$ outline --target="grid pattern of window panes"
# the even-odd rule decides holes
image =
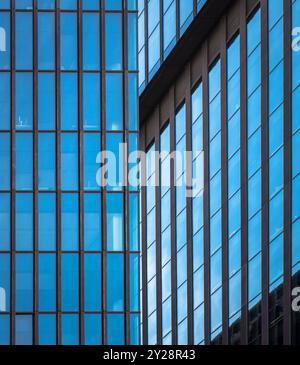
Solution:
[[[262,255],[261,232],[262,228],[261,215],[262,204],[261,199],[262,174],[261,165],[262,165],[261,158],[261,12],[259,9],[248,23],[247,28],[247,98],[248,116],[247,120],[248,176],[248,306],[250,313],[254,313],[255,318],[249,318],[249,341],[259,341],[260,329],[261,325],[259,311],[260,313],[260,307],[262,283]],[[253,310],[256,305],[258,308]]]
[[[240,132],[240,36],[236,36],[227,50],[227,118],[228,152],[227,150],[228,160],[228,259],[229,281],[229,327],[235,325],[240,320],[241,314],[241,155]],[[237,333],[228,340],[236,344],[240,342]]]
[[[202,83],[194,89],[192,96],[192,141],[193,167],[193,181],[200,185],[194,186],[193,184],[194,191],[192,203],[193,219],[193,307],[194,329],[194,345],[202,344],[204,341],[204,205],[203,201],[204,191],[204,162],[203,139],[203,88]]]
[[[176,161],[175,175],[176,195],[176,247],[177,279],[176,283],[177,287],[177,341],[179,345],[186,345],[187,343],[188,324],[187,317],[187,236],[187,228],[186,185],[186,106],[184,103],[176,113],[175,122],[175,139]]]
[[[157,283],[156,252],[157,248],[156,241],[156,192],[155,181],[156,177],[155,164],[155,145],[153,144],[148,150],[147,154],[146,177],[146,185],[147,193],[146,204],[147,214],[146,218],[147,228],[147,308],[148,330],[148,343],[154,346],[157,342],[157,300],[156,302],[157,294]]]
[[[119,176],[105,189],[101,189],[96,179],[99,166],[97,155],[105,145],[115,153],[122,167],[124,156],[117,152],[117,147],[125,138],[125,128],[133,146],[137,136],[137,54],[136,45],[137,1],[116,2],[106,1],[103,15],[98,0],[24,1],[17,0],[1,5],[0,26],[6,33],[6,51],[0,53],[0,232],[0,287],[5,289],[5,309],[0,315],[1,343],[30,344],[125,344],[125,310],[130,319],[130,338],[126,342],[139,343],[138,322],[138,284],[137,187],[132,187],[130,194],[117,184],[124,178]],[[125,278],[130,284],[130,308],[125,305],[124,286]],[[132,214],[125,223],[125,200],[129,202]],[[128,91],[123,88],[124,67],[128,68]],[[127,260],[123,251],[128,247],[129,275],[125,277]],[[125,230],[128,223],[130,242],[125,242]],[[123,34],[128,35],[127,48],[123,49]],[[11,24],[15,24],[15,36],[12,40]],[[128,120],[124,120],[123,108],[128,110]],[[128,106],[123,103],[125,91],[128,96]],[[102,330],[102,321],[107,322],[107,332]],[[14,48],[16,57],[11,60],[10,55]],[[106,292],[107,300],[103,300],[102,291]],[[103,102],[106,107],[106,116],[102,110]],[[108,281],[103,281],[103,272]],[[101,23],[102,14],[106,21]],[[105,60],[102,50],[105,46]]]
[[[216,64],[212,68],[209,73],[209,196],[210,238],[210,285],[211,321],[211,341],[215,340],[218,335],[222,333],[222,213],[221,194],[222,190],[221,177],[221,61],[217,60]]]
[[[162,287],[162,333],[163,339],[162,341],[164,345],[171,345],[172,331],[172,309],[171,286],[171,257],[171,196],[170,173],[170,127],[168,123],[161,133],[160,138],[161,153],[160,166],[160,180],[161,188],[160,192],[161,208],[161,245]]]
[[[283,82],[284,78],[284,56],[283,33],[284,29],[283,18],[283,0],[277,0],[273,2],[269,1],[269,103],[269,281],[270,303],[269,321],[270,323],[270,341],[275,341],[274,344],[280,344],[280,338],[276,337],[276,333],[282,333],[283,323],[281,318],[283,314],[282,299],[282,295],[278,294],[276,289],[283,283],[283,278],[284,264],[283,255],[284,237],[283,233],[284,225],[284,165],[283,130],[284,86]]]
[[[299,114],[300,92],[300,75],[299,71],[300,57],[300,52],[296,52],[292,49],[292,275],[295,279],[293,283],[293,287],[299,286],[300,256],[300,205],[299,201],[300,187],[300,165],[299,160],[300,138],[300,121]],[[292,0],[292,29],[299,27],[300,11],[300,0]],[[299,323],[298,315],[294,311],[293,316],[293,343],[298,345],[300,336]],[[294,36],[292,41],[295,41]]]

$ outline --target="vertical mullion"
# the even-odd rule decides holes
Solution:
[[[228,345],[228,328],[229,324],[228,320],[229,316],[228,304],[229,298],[228,263],[228,167],[227,150],[228,152],[227,143],[227,48],[226,44],[227,36],[227,20],[225,16],[222,20],[222,29],[221,52],[221,147],[221,159],[222,163],[221,172],[221,180],[222,188],[221,186],[222,202],[222,273],[223,271],[222,280],[222,341],[222,345]]]
[[[10,334],[10,341],[11,345],[15,345],[15,313],[16,291],[16,284],[15,282],[16,278],[15,263],[15,240],[16,236],[15,229],[16,223],[15,218],[16,196],[16,162],[15,153],[16,149],[15,142],[16,137],[15,134],[15,116],[16,112],[15,107],[15,0],[11,0],[10,20],[11,36],[11,71],[10,75],[11,97],[11,234],[10,236],[11,240],[10,245],[11,243],[11,280],[10,287],[11,295],[10,312],[11,310],[10,325],[11,329]]]
[[[204,292],[205,332],[205,344],[209,345],[211,341],[211,337],[210,332],[211,332],[210,313],[210,223],[209,200],[209,129],[208,125],[209,113],[208,78],[208,44],[206,40],[203,47],[202,76],[203,74],[203,138],[204,160],[204,264]]]
[[[262,135],[261,140],[262,145],[261,152],[262,174],[262,224],[262,304],[261,302],[262,310],[262,345],[267,345],[269,341],[269,323],[268,319],[269,287],[269,225],[269,194],[268,183],[269,179],[268,148],[268,122],[266,122],[261,124],[261,131]],[[268,75],[269,71],[268,62],[268,0],[262,0],[261,5],[261,39],[262,75],[261,79],[262,97],[262,121],[268,121]]]
[[[242,306],[241,321],[241,344],[245,346],[248,342],[248,191],[247,168],[247,107],[247,33],[246,29],[247,29],[246,15],[247,7],[246,0],[241,0],[240,7],[240,37],[241,41],[240,62],[240,72],[241,78],[240,82],[241,94],[241,117],[240,121],[241,135],[241,139],[240,143],[241,149],[241,259],[242,275],[241,302]]]
[[[291,232],[292,210],[292,203],[291,199],[292,193],[291,185],[292,175],[291,163],[292,159],[291,133],[292,127],[292,105],[291,101],[292,79],[292,74],[291,67],[292,63],[291,56],[291,48],[290,44],[291,40],[292,18],[291,1],[288,0],[283,2],[284,4],[284,259],[283,310],[284,315],[283,330],[283,339],[285,345],[291,345],[291,285],[291,264],[292,260],[291,247]]]
[[[78,123],[79,127],[78,136],[79,156],[78,160],[79,184],[79,313],[79,341],[82,346],[85,342],[84,335],[84,233],[83,229],[84,221],[84,196],[83,191],[84,187],[83,156],[84,147],[83,138],[83,60],[82,25],[82,0],[78,0],[77,5],[77,22],[78,46],[77,48],[78,56],[78,114],[79,118]]]
[[[188,320],[188,344],[194,344],[193,313],[193,218],[192,203],[193,189],[192,164],[193,160],[192,147],[192,133],[191,100],[191,64],[189,63],[186,69],[186,78],[187,82],[185,98],[186,108],[186,148],[187,154],[186,159],[187,163],[186,172],[186,177],[187,183],[186,191],[187,231],[187,284],[188,302],[187,306]]]
[[[38,55],[37,51],[38,37],[38,31],[37,26],[38,22],[37,18],[38,14],[37,9],[37,4],[34,0],[33,9],[33,43],[34,41],[33,50],[33,109],[34,113],[33,118],[34,118],[33,125],[33,140],[34,154],[33,158],[34,164],[34,175],[33,179],[34,195],[34,201],[33,205],[34,213],[34,243],[34,297],[34,328],[33,332],[34,344],[38,344],[38,327],[38,289],[39,287],[38,282],[39,278],[38,263],[38,199],[38,113],[37,99],[38,85]]]

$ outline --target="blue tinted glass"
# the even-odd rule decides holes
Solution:
[[[61,130],[76,130],[78,127],[78,112],[77,107],[78,103],[77,82],[77,75],[72,73],[62,73],[61,76]]]
[[[229,284],[229,316],[231,317],[240,310],[241,306],[241,272],[240,272],[232,278],[230,279]]]
[[[106,74],[106,130],[122,130],[123,128],[123,85],[122,74]]]
[[[259,87],[251,96],[248,100],[248,112],[247,116],[248,126],[248,136],[250,136],[258,127],[261,123],[261,88]]]
[[[83,77],[83,114],[84,130],[100,130],[100,78],[99,74],[85,73]]]
[[[283,0],[277,0],[273,1],[269,1],[269,29],[271,29],[278,20],[282,17],[283,13]]]
[[[213,292],[218,288],[219,288],[222,283],[222,250],[218,250],[211,258],[211,265],[210,269],[211,275],[211,281],[210,288],[211,292]]]
[[[10,194],[4,193],[0,193],[0,251],[5,250],[9,250],[10,244],[10,208],[11,204],[10,199]]]
[[[298,87],[294,92],[292,98],[292,131],[295,132],[300,128],[300,115],[298,111],[298,107],[300,104],[300,87]],[[0,85],[0,90],[1,90],[1,86]],[[0,104],[1,106],[1,102],[0,100]],[[1,99],[1,95],[0,97]]]
[[[195,322],[194,329],[194,340],[195,344],[197,344],[201,343],[204,339],[204,305],[203,305],[198,308],[198,309],[194,311],[194,324]]]
[[[63,314],[61,318],[61,322],[62,330],[61,328],[62,334],[62,345],[78,345],[79,343],[79,324],[78,315],[76,314]]]
[[[33,254],[16,254],[16,311],[21,312],[32,312],[33,308]]]
[[[179,324],[187,315],[187,285],[186,283],[180,287],[177,292],[178,304],[177,320]]]
[[[63,133],[61,136],[61,186],[63,190],[77,190],[78,188],[78,134],[71,134]]]
[[[222,324],[222,307],[220,304],[222,301],[222,288],[215,293],[211,296],[211,313],[214,315],[211,315],[211,331],[214,331],[219,328]]]
[[[294,220],[300,217],[300,205],[298,199],[298,198],[300,195],[300,175],[299,175],[293,180],[292,185],[292,208],[292,219]]]
[[[229,208],[228,206],[229,212],[229,228],[228,226],[229,232],[229,236],[231,236],[237,232],[240,228],[241,224],[241,196],[240,192],[237,192],[229,201]]]
[[[294,224],[293,222],[292,231],[292,263],[293,265],[297,264],[300,260],[300,220],[298,219]]]
[[[77,254],[62,254],[61,259],[61,289],[62,311],[77,311],[79,303],[79,270],[78,266],[79,262]]]
[[[38,78],[38,128],[41,130],[51,130],[55,129],[55,81],[54,74],[46,73],[39,73]]]
[[[124,311],[124,256],[121,254],[108,254],[107,257],[107,311]]]
[[[262,246],[261,239],[262,226],[261,217],[261,212],[260,212],[251,219],[248,224],[248,258],[250,259],[254,257],[258,252],[260,252]]]
[[[156,300],[154,300],[156,297],[156,278],[154,278],[148,284],[148,301],[147,299],[148,307],[148,313],[151,313],[155,311],[156,309]],[[150,324],[149,321],[148,323]],[[153,323],[152,325],[154,325]]]
[[[236,73],[233,77],[228,83],[228,117],[231,118],[234,113],[240,108],[240,73]]]
[[[230,198],[241,186],[240,167],[240,152],[238,152],[229,160],[228,165],[228,194]]]
[[[149,76],[149,80],[154,75],[158,68],[160,59],[160,47],[157,46],[160,44],[160,27],[158,26],[149,38],[148,45],[148,70],[149,74],[152,70],[152,72]]]
[[[139,199],[137,194],[130,194],[129,199],[129,230],[130,250],[133,251],[138,251],[139,249],[139,232],[138,221],[139,203]]]
[[[281,62],[273,71],[270,75],[269,78],[269,111],[272,112],[283,102],[284,84],[284,77],[283,62]]]
[[[227,76],[229,80],[239,68],[240,66],[240,36],[237,36],[236,38],[228,49],[227,53],[228,61],[227,70],[228,74]]]
[[[248,92],[248,96],[250,96],[257,88],[260,85],[261,81],[261,47],[259,47],[249,56],[248,61],[248,71],[247,78]]]
[[[292,158],[292,174],[294,178],[300,171],[300,160],[299,158],[295,158],[295,156],[297,156],[300,149],[300,131],[298,131],[292,138],[292,156],[294,156],[294,158]]]
[[[122,10],[122,0],[105,0],[105,9],[108,10]]]
[[[210,144],[210,175],[211,177],[215,175],[215,173],[219,171],[221,167],[221,133],[219,133]]]
[[[33,341],[33,325],[32,316],[30,315],[16,315],[15,322],[15,332],[16,340],[15,338],[16,345],[32,345]]]
[[[106,40],[105,38],[106,46],[106,70],[122,70],[122,54],[123,50],[122,41],[122,15],[115,13],[107,13],[105,16],[105,28]]]
[[[221,174],[220,172],[214,176],[210,183],[210,216],[213,216],[221,207]]]
[[[249,218],[251,217],[260,210],[261,206],[261,172],[260,170],[249,180],[248,185],[249,192],[248,195],[248,210]]]
[[[55,190],[56,182],[56,168],[55,157],[56,153],[55,148],[55,134],[45,133],[39,133],[38,150],[39,155],[38,164],[38,170],[39,186],[39,190]]]
[[[131,70],[136,70],[137,68],[137,18],[136,14],[132,13],[129,13],[128,16],[128,69]]]
[[[101,314],[85,314],[84,319],[84,323],[85,333],[84,331],[85,337],[85,344],[88,345],[100,345],[102,342],[101,318]]]
[[[248,143],[248,176],[250,177],[260,168],[261,164],[261,129],[259,129],[249,138]]]
[[[274,239],[281,231],[282,233],[284,221],[283,220],[283,208],[284,204],[283,199],[283,193],[282,191],[274,197],[270,202],[270,222],[269,233],[270,241]]]
[[[283,106],[282,106],[278,109],[270,116],[269,121],[269,155],[272,155],[278,148],[282,146],[283,142],[283,117],[284,119],[283,112]]]
[[[60,0],[60,8],[63,9],[73,9],[73,10],[77,8],[77,0]]]
[[[239,231],[238,233],[233,236],[229,241],[229,263],[228,261],[229,267],[229,275],[230,277],[234,275],[241,267],[241,235]]]
[[[56,316],[52,314],[47,314],[41,315],[40,313],[39,318],[39,345],[56,345]]]
[[[221,80],[220,76],[221,68],[221,62],[220,59],[212,69],[209,74],[209,101],[211,102],[219,92],[221,88]]]
[[[66,194],[62,194],[61,201],[61,210],[62,208],[61,217],[61,240],[62,250],[67,251],[74,251],[78,249],[79,241],[79,233],[78,202],[78,198],[77,194],[70,194],[64,193]]]
[[[162,234],[161,238],[162,254],[162,265],[165,265],[171,258],[171,230],[169,226]]]
[[[148,248],[147,253],[147,264],[148,262],[147,269],[147,280],[149,281],[155,276],[156,272],[156,264],[155,266],[156,258],[156,244],[154,243]]]
[[[138,134],[136,133],[132,133],[128,135],[128,139],[129,147],[128,145],[129,152],[128,150],[129,155],[128,160],[128,179],[129,189],[132,191],[137,191],[139,186],[139,161],[138,150],[139,152],[138,143]]]
[[[185,121],[186,115],[186,108],[185,104],[184,104],[177,113],[176,116],[176,143],[178,143],[186,133],[186,119]]]
[[[193,0],[181,0],[180,3],[180,26],[184,26],[183,25],[189,16],[190,17],[193,13]]]
[[[261,276],[262,272],[261,255],[259,255],[249,262],[248,287],[248,296],[249,302],[254,299],[257,295],[261,293]]]
[[[16,128],[21,130],[28,129],[32,129],[33,123],[33,90],[32,77],[32,73],[17,73],[16,76],[16,117],[15,115]]]
[[[108,314],[107,318],[107,322],[108,328],[107,326],[108,344],[111,345],[123,345],[125,341],[124,340],[125,333],[124,332],[124,316],[121,314]]]
[[[8,315],[1,315],[0,318],[0,345],[9,345],[10,343],[10,316]]]
[[[284,184],[284,156],[283,154],[284,152],[282,147],[274,156],[273,155],[269,162],[269,196],[272,197],[282,189]]]
[[[99,8],[99,0],[83,0],[83,5],[82,5],[84,10],[98,10]]]
[[[101,295],[102,291],[101,284],[101,254],[85,254],[84,257],[84,305],[85,311],[101,311]]]
[[[194,303],[193,301],[194,308],[197,308],[204,300],[204,267],[202,266],[194,275]]]
[[[38,15],[38,68],[40,69],[47,70],[54,69],[55,65],[55,14],[51,13],[47,13],[39,12]]]
[[[239,149],[240,145],[240,113],[236,113],[233,117],[228,123],[228,156],[229,158]]]
[[[4,134],[0,134],[0,190],[10,190],[10,134],[6,133]]]
[[[10,67],[10,13],[6,12],[1,12],[0,15],[0,35],[1,39],[0,50],[0,69],[9,69]]]
[[[211,254],[212,254],[221,246],[222,234],[222,226],[221,221],[222,215],[220,210],[212,219],[211,217],[210,228]]]
[[[2,129],[6,130],[10,129],[10,75],[7,73],[0,73],[0,127],[1,131]],[[0,52],[0,56],[2,53],[4,52]],[[0,12],[0,16],[1,18],[1,14]]]
[[[150,345],[154,345],[157,344],[157,314],[155,311],[148,319],[148,342]]]
[[[10,255],[8,254],[0,254],[0,308],[0,312],[9,312],[10,310],[10,276],[11,278],[10,269]],[[1,339],[0,341],[1,344]],[[1,334],[0,337],[1,338]]]
[[[39,250],[44,251],[55,251],[56,247],[56,194],[39,194],[39,199],[38,203],[39,211]]]
[[[128,122],[129,126],[129,130],[136,130],[138,129],[137,102],[138,104],[137,85],[137,74],[133,74],[132,73],[128,74],[128,99],[129,97],[128,104],[128,109],[129,107],[128,113],[128,117],[129,121]]]
[[[193,241],[193,267],[194,271],[196,270],[203,264],[204,260],[204,233],[203,228],[194,236]]]
[[[131,314],[130,317],[130,344],[133,345],[139,345],[140,341],[139,338],[140,326],[139,319],[139,315],[137,314]]]
[[[148,33],[149,35],[152,33],[159,21],[159,17],[160,11],[159,6],[160,8],[160,1],[158,0],[149,0],[148,3]]]
[[[38,4],[38,9],[54,9],[55,7],[55,0],[37,0]]]
[[[75,70],[77,67],[77,15],[73,13],[61,13],[60,18],[60,41],[61,63],[61,70]],[[61,2],[61,7],[63,5]]]
[[[164,15],[164,50],[166,51],[169,46],[170,46],[171,42],[175,40],[176,36],[176,3],[174,0],[172,4],[170,7]]]
[[[188,343],[188,326],[187,319],[178,325],[178,344],[181,345],[187,345]]]
[[[219,94],[211,103],[209,107],[209,137],[211,141],[215,135],[220,131],[221,127],[221,97]]]
[[[261,41],[261,37],[260,33],[261,29],[261,23],[260,10],[258,10],[256,14],[253,17],[248,24],[247,31],[247,54],[250,55],[260,42]]]
[[[273,29],[270,33],[269,36],[269,70],[273,70],[276,65],[280,62],[284,55],[283,54],[284,41],[283,36],[283,20],[281,20]],[[269,8],[273,8],[272,6]]]
[[[84,13],[83,16],[83,70],[100,70],[100,42],[99,19],[99,14],[88,13]]]
[[[162,299],[163,301],[171,295],[171,263],[169,262],[162,270]],[[183,264],[183,271],[181,271],[184,275],[184,261]],[[154,266],[156,261],[155,261],[151,264]],[[182,278],[180,278],[179,279],[182,283]],[[179,282],[177,284],[179,287]]]
[[[32,0],[16,0],[16,9],[32,9]]]
[[[131,254],[130,257],[130,310],[133,311],[138,311],[139,309],[139,255],[137,254]]]
[[[33,194],[24,194],[18,193],[16,196],[16,246],[17,250],[29,251],[32,250],[33,244]]]
[[[167,334],[171,331],[172,315],[171,308],[172,310],[171,298],[170,298],[162,304],[162,311],[163,329],[163,334]]]
[[[177,250],[178,250],[186,244],[187,240],[187,225],[186,214],[186,210],[183,210],[178,217],[177,216],[176,223],[177,227],[180,227],[180,229],[177,229],[176,232]]]
[[[39,311],[55,311],[56,309],[56,254],[39,254]]]
[[[32,13],[28,12],[16,12],[16,68],[24,70],[25,69],[32,69],[33,63],[32,65],[33,59],[33,52],[32,45],[33,47],[32,36],[33,32],[32,23]]]
[[[280,235],[277,239],[270,244],[269,253],[270,258],[269,267],[269,280],[270,284],[274,283],[279,277],[283,275],[283,262],[284,264],[283,255],[283,235]]]
[[[101,231],[101,194],[85,194],[84,199],[84,246],[86,251],[97,251],[101,250],[101,236],[102,238]]]
[[[97,173],[100,165],[96,163],[97,157],[101,150],[100,146],[101,140],[101,135],[97,134],[85,133],[84,136],[84,190],[99,190],[99,185],[98,187],[96,176],[97,178]]]

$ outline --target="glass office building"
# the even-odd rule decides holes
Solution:
[[[127,160],[128,149],[118,149],[123,142],[128,142],[130,151],[136,149],[138,134],[137,16],[137,2],[133,0],[0,0],[1,49],[0,54],[0,311],[0,344],[28,345],[33,344],[139,344],[139,246],[138,223],[138,186],[134,184],[124,187],[128,169]],[[99,166],[98,153],[105,150],[114,151],[120,170],[112,184],[102,185],[97,179]]]
[[[300,0],[229,0],[220,14],[212,13],[204,21],[201,17],[211,6],[217,11],[220,1],[209,0],[204,4],[186,29],[182,25],[180,18],[181,1],[161,1],[160,17],[151,16],[147,23],[149,30],[139,44],[140,59],[146,52],[146,69],[141,67],[140,87],[146,85],[140,97],[141,144],[149,160],[152,150],[164,152],[155,169],[145,166],[145,175],[154,176],[162,183],[155,189],[148,183],[142,191],[142,217],[147,216],[142,222],[142,251],[142,340],[144,344],[300,344],[299,313],[292,310],[292,290],[300,285],[300,226],[299,222],[300,194],[299,174],[300,72],[299,34],[300,20]],[[151,12],[154,1],[142,2],[138,17]],[[152,37],[157,37],[162,43],[154,41],[156,56],[151,52]],[[201,183],[194,187],[193,180],[197,173]],[[171,11],[176,22],[166,21]],[[192,186],[193,194],[188,194]]]

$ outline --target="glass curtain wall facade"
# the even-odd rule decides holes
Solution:
[[[129,167],[125,164],[127,152],[136,150],[138,138],[137,93],[137,1],[59,0],[11,0],[0,3],[0,28],[5,37],[5,46],[0,53],[0,275],[1,298],[0,319],[0,344],[61,344],[65,345],[90,344],[139,344],[139,268],[138,189],[135,180],[125,189],[124,184]],[[96,178],[100,167],[97,155],[106,149],[114,152],[121,171],[112,182],[103,187]],[[128,142],[129,150],[118,149],[122,142]]]
[[[156,237],[161,237],[157,252],[161,252],[164,259],[156,258],[156,269],[163,272],[156,277],[157,292],[156,297],[157,315],[154,322],[144,322],[143,343],[148,344],[146,328],[156,329],[157,343],[190,344],[299,344],[299,313],[292,311],[292,289],[299,286],[299,174],[300,170],[297,155],[299,150],[300,54],[296,46],[290,47],[296,36],[294,29],[300,26],[300,0],[241,0],[235,1],[199,46],[198,52],[188,62],[157,104],[153,105],[153,111],[141,123],[142,145],[146,150],[150,144],[159,152],[167,145],[172,157],[167,169],[161,161],[156,172],[162,182],[167,173],[171,178],[168,188],[161,185],[151,199],[156,201],[156,224],[149,226],[147,221],[142,222],[142,230],[156,230]],[[192,175],[201,170],[204,185],[191,196],[184,195],[188,189],[189,166],[179,168],[177,152],[192,151]],[[187,177],[185,186],[178,188],[177,180],[182,174]],[[159,287],[166,287],[168,277],[168,296],[161,296]],[[167,263],[171,256],[170,274],[164,274]],[[149,295],[146,291],[142,303],[143,308]],[[203,163],[196,166],[195,161],[203,156]],[[173,316],[168,315],[171,304]],[[167,211],[171,205],[170,219]],[[142,274],[142,284],[146,280]],[[167,304],[168,297],[173,300]],[[145,268],[149,264],[149,256]]]

